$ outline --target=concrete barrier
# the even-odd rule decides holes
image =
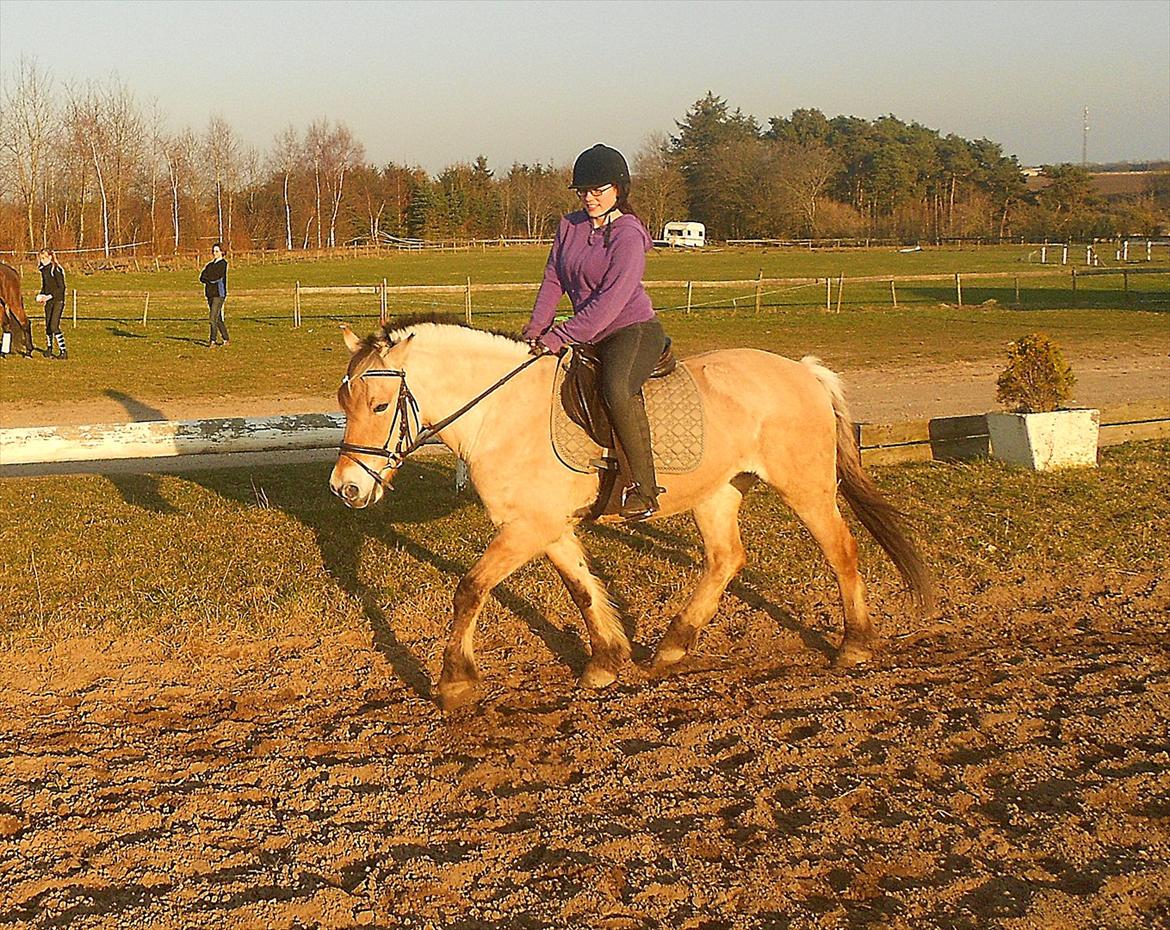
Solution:
[[[217,453],[301,450],[336,448],[342,437],[345,419],[342,413],[326,414],[313,413],[254,418],[232,418],[189,421],[149,421],[128,423],[12,428],[0,430],[0,465],[148,458]]]
[[[342,413],[324,414],[316,413],[263,417],[14,428],[0,430],[0,466],[153,458],[220,453],[335,449],[342,438],[345,419]],[[864,464],[879,465],[919,461],[963,461],[987,456],[989,450],[986,417],[982,415],[947,417],[896,424],[855,424]],[[1105,446],[1128,441],[1170,437],[1170,402],[1153,401],[1102,408],[1099,446]]]

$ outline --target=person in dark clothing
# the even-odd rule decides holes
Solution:
[[[57,261],[53,251],[43,248],[38,254],[38,263],[42,278],[41,290],[36,297],[36,301],[44,304],[46,337],[45,357],[54,358],[53,349],[55,345],[58,353],[55,357],[63,360],[68,358],[65,341],[60,325],[66,301],[66,284],[64,270]]]
[[[205,295],[208,303],[210,330],[208,348],[217,347],[217,329],[222,338],[222,346],[230,344],[229,336],[224,317],[223,309],[227,294],[227,279],[228,263],[224,257],[221,243],[217,242],[212,246],[212,261],[207,264],[200,275],[200,281],[205,285]]]
[[[534,353],[557,352],[568,342],[593,345],[600,360],[602,390],[617,437],[636,482],[624,492],[621,516],[633,520],[646,519],[660,508],[649,426],[641,391],[665,348],[666,336],[642,283],[647,252],[654,246],[648,232],[629,204],[630,174],[625,158],[617,150],[599,143],[581,154],[575,162],[571,186],[581,198],[583,209],[562,217],[531,317],[523,333]],[[573,318],[554,326],[556,304],[565,292],[573,304]]]

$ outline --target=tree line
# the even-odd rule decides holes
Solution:
[[[369,163],[363,145],[345,124],[320,117],[304,127],[289,125],[262,152],[248,145],[221,115],[212,115],[203,129],[170,130],[157,104],[143,102],[117,77],[59,88],[35,59],[18,61],[0,92],[0,245],[13,250],[89,249],[107,254],[131,244],[156,253],[203,251],[214,238],[236,249],[308,250],[401,237],[428,239],[549,237],[562,213],[574,208],[569,165],[514,163],[505,173],[492,170],[485,157],[450,164],[434,177],[417,166]],[[1050,166],[1048,187],[1031,193],[1017,161],[988,139],[971,141],[889,116],[872,121],[802,109],[762,124],[709,92],[676,123],[676,134],[650,137],[631,159],[635,182],[634,205],[656,234],[669,219],[704,221],[712,238],[877,236],[920,239],[959,236],[1079,236],[1152,231],[1166,218],[1165,192],[1109,205],[1093,197],[1088,173],[1072,165]]]

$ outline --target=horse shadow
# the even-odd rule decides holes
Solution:
[[[173,513],[177,510],[162,494],[157,476],[149,473],[122,473],[112,472],[104,475],[117,489],[126,502],[156,513]],[[144,422],[168,419],[166,415],[160,410],[145,403],[130,395],[116,389],[106,389],[104,392],[107,397],[120,403],[130,416],[133,422]]]
[[[395,484],[411,488],[411,494],[396,493],[371,511],[349,512],[327,490],[327,475],[320,464],[273,467],[260,470],[236,469],[186,473],[184,478],[228,500],[248,506],[257,506],[257,485],[265,486],[265,502],[311,530],[326,570],[341,588],[356,599],[373,634],[374,646],[390,664],[398,678],[422,699],[434,700],[434,684],[425,666],[400,639],[389,611],[383,604],[384,592],[361,579],[362,551],[366,540],[374,539],[391,552],[401,551],[453,578],[452,586],[473,564],[442,554],[399,527],[430,523],[471,505],[469,498],[456,496],[450,485],[451,470],[435,462],[416,460],[403,465]],[[547,620],[540,609],[506,582],[493,589],[492,598],[524,622],[558,660],[579,676],[588,660],[588,652],[577,632],[559,628]]]

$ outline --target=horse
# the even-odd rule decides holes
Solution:
[[[599,477],[570,470],[555,455],[549,436],[557,356],[530,357],[528,345],[512,338],[459,325],[430,322],[388,325],[363,340],[343,325],[343,338],[352,355],[336,397],[346,419],[339,455],[329,480],[331,490],[348,508],[359,509],[379,502],[405,457],[434,435],[464,462],[475,489],[497,531],[481,557],[455,586],[451,637],[444,651],[437,697],[445,710],[473,700],[479,678],[474,649],[476,619],[492,588],[542,553],[558,572],[583,618],[592,651],[578,685],[597,690],[613,684],[630,655],[630,642],[603,583],[591,571],[576,529],[599,493]],[[705,567],[694,594],[672,619],[653,656],[652,669],[667,670],[695,648],[701,630],[716,613],[723,591],[746,562],[737,517],[745,492],[760,479],[775,489],[813,535],[836,576],[844,612],[844,635],[832,665],[847,668],[872,658],[877,640],[858,566],[857,544],[837,505],[838,490],[890,558],[919,606],[929,610],[934,597],[932,576],[904,530],[901,513],[885,499],[863,468],[839,377],[811,356],[795,361],[758,349],[728,349],[708,352],[682,360],[699,387],[708,428],[700,465],[689,473],[659,475],[661,508],[655,520],[690,511],[704,540]]]
[[[34,348],[31,331],[31,325],[24,309],[21,291],[21,276],[18,270],[4,263],[0,263],[0,313],[3,331],[20,334],[24,342],[23,355],[31,358]]]

